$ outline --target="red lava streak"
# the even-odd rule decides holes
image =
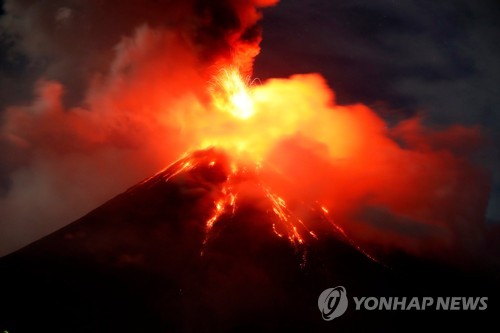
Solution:
[[[230,168],[221,167],[222,170],[226,169],[225,180],[218,184],[212,191],[215,195],[209,215],[205,222],[205,237],[201,254],[202,256],[205,248],[213,237],[212,230],[223,217],[227,217],[231,221],[238,211],[239,200],[250,200],[240,193],[242,183],[249,182],[255,184],[261,196],[267,200],[267,214],[271,216],[269,228],[276,236],[287,240],[297,253],[301,254],[302,265],[306,265],[307,241],[314,241],[319,239],[318,232],[310,229],[288,206],[284,198],[275,193],[270,187],[264,184],[260,178],[260,173],[263,167],[259,163],[251,167],[238,165],[234,162],[228,161],[232,164]],[[204,168],[208,170],[218,167],[221,163],[211,158],[215,150],[213,148],[193,152],[175,162],[161,172],[163,181],[168,182],[174,181],[175,177],[199,168]],[[301,204],[313,213],[313,218],[318,218],[331,225],[331,229],[340,235],[344,240],[369,259],[378,262],[375,258],[364,250],[350,238],[342,228],[335,223],[329,215],[327,209],[316,202]]]

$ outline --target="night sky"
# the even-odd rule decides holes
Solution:
[[[474,150],[471,160],[491,174],[491,194],[486,223],[500,223],[500,119],[499,115],[500,95],[497,90],[500,85],[500,3],[493,0],[474,1],[460,0],[451,1],[367,0],[352,1],[322,0],[284,0],[276,6],[264,9],[262,50],[255,63],[254,77],[263,80],[274,77],[286,77],[298,73],[321,73],[333,89],[340,104],[364,103],[374,109],[391,125],[403,119],[418,115],[429,128],[442,128],[455,124],[477,127],[484,136],[480,146],[464,144],[463,150]],[[130,35],[136,27],[146,22],[152,25],[164,23],[175,25],[175,15],[170,12],[170,1],[162,2],[151,0],[143,8],[94,0],[93,5],[60,0],[42,4],[29,0],[1,1],[0,38],[0,118],[4,123],[9,107],[29,104],[34,98],[34,88],[39,79],[59,81],[65,87],[64,106],[68,108],[81,105],[92,73],[106,71],[113,56],[114,48],[123,36]],[[17,186],[31,187],[28,180],[20,185],[15,173],[34,167],[34,153],[19,150],[12,146],[2,129],[0,133],[0,217],[3,230],[25,228],[33,223],[14,227],[17,219],[1,218],[16,205],[29,216],[31,210],[10,197]],[[149,176],[144,169],[121,179],[84,205],[63,216],[67,223],[140,179]],[[60,222],[40,228],[26,239],[31,239],[64,224]],[[44,192],[32,191],[29,196],[44,196]],[[153,8],[162,5],[165,13]]]

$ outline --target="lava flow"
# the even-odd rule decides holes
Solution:
[[[221,179],[216,188],[211,190],[214,196],[211,212],[205,222],[205,239],[202,246],[206,247],[214,236],[212,231],[222,217],[231,218],[237,212],[240,200],[243,200],[248,193],[248,183],[252,184],[252,192],[267,201],[266,208],[268,214],[274,216],[269,227],[277,237],[287,239],[296,252],[301,254],[302,264],[305,264],[308,241],[317,240],[319,232],[308,227],[307,223],[288,206],[286,199],[275,191],[262,174],[273,173],[273,177],[282,177],[272,167],[263,162],[266,145],[265,141],[270,139],[270,133],[281,135],[277,130],[279,124],[273,124],[267,129],[264,124],[258,122],[259,116],[258,103],[255,96],[259,94],[259,86],[248,87],[249,80],[244,80],[236,69],[221,70],[219,75],[212,80],[210,90],[216,112],[220,112],[230,117],[226,124],[230,137],[213,135],[210,141],[206,141],[191,153],[187,153],[160,173],[163,181],[169,182],[177,176],[198,169],[222,171]],[[369,254],[353,241],[340,226],[334,222],[326,207],[320,204],[318,200],[302,201],[295,210],[308,211],[308,217],[323,220],[346,241],[364,255],[372,260],[377,261],[373,256]],[[245,132],[252,135],[245,136]]]
[[[209,245],[210,240],[217,236],[212,231],[223,216],[231,221],[238,209],[241,200],[248,200],[248,187],[252,188],[253,196],[258,196],[266,200],[266,213],[271,216],[269,228],[276,236],[287,240],[302,260],[301,265],[306,264],[307,241],[313,241],[318,239],[318,232],[308,227],[304,221],[289,208],[284,198],[277,194],[267,185],[263,182],[260,176],[263,166],[259,164],[250,165],[236,164],[231,159],[227,153],[214,148],[198,150],[184,156],[156,175],[146,180],[142,184],[154,184],[160,181],[166,182],[175,181],[176,177],[191,172],[202,172],[206,174],[211,174],[212,182],[216,186],[209,189],[214,198],[211,211],[205,221],[205,239],[203,243],[202,256],[205,247]],[[340,226],[333,222],[327,209],[316,202],[311,203],[303,203],[301,208],[309,211],[311,217],[328,223],[338,235],[362,254],[374,261],[379,262],[374,257],[366,252],[349,237]]]

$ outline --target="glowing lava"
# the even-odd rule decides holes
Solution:
[[[218,76],[213,79],[212,96],[215,107],[221,110],[229,113],[236,117],[244,120],[249,118],[254,115],[255,111],[254,104],[250,91],[238,70],[234,69],[223,69]]]
[[[285,199],[273,191],[261,178],[262,166],[258,164],[250,165],[236,164],[227,153],[214,148],[204,150],[200,150],[187,154],[158,174],[142,183],[154,184],[158,181],[170,182],[175,181],[176,177],[191,173],[216,174],[215,180],[211,181],[210,194],[213,198],[212,207],[204,222],[205,228],[205,237],[201,251],[202,256],[205,248],[218,233],[212,231],[223,218],[227,221],[232,221],[237,212],[241,200],[253,200],[248,198],[248,183],[252,186],[255,196],[265,199],[264,206],[270,218],[269,231],[275,234],[279,238],[286,239],[300,257],[301,266],[306,265],[308,243],[319,239],[318,232],[313,230],[289,208]],[[336,233],[354,248],[371,260],[377,261],[373,256],[369,254],[351,239],[340,226],[333,222],[326,208],[315,202],[303,202],[301,210],[311,211],[311,218],[323,221],[332,226],[332,231]]]
[[[205,238],[203,242],[203,248],[209,245],[210,240],[218,234],[212,230],[223,219],[232,219],[238,209],[239,201],[245,199],[241,191],[245,184],[251,183],[255,196],[265,199],[267,208],[266,212],[271,217],[270,230],[278,237],[287,240],[297,253],[301,254],[302,264],[305,264],[308,243],[319,238],[318,231],[312,230],[302,216],[297,216],[296,209],[289,209],[284,193],[278,194],[272,183],[268,183],[261,174],[273,170],[273,166],[265,162],[270,148],[282,139],[294,134],[310,117],[311,109],[298,103],[295,110],[283,110],[276,106],[281,100],[297,97],[288,93],[289,83],[285,86],[276,81],[266,85],[251,85],[249,79],[244,79],[236,68],[222,69],[210,82],[209,90],[214,110],[210,119],[200,119],[198,133],[202,136],[200,145],[193,144],[193,153],[188,153],[162,172],[163,180],[168,182],[179,175],[200,169],[213,170],[217,169],[224,170],[222,180],[211,192],[213,197],[212,208],[205,221]],[[354,242],[331,218],[326,207],[319,205],[316,200],[302,202],[299,211],[309,211],[312,219],[323,220],[335,232],[348,243],[371,260],[376,260]],[[328,99],[314,91],[316,83],[308,78],[295,81],[295,87],[309,98]],[[319,109],[315,112],[326,117],[325,113],[331,111]],[[318,135],[325,136],[324,132],[319,128]],[[344,136],[343,141],[348,140],[350,136]],[[326,139],[332,136],[327,134]]]

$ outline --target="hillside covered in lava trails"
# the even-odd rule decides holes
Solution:
[[[158,174],[140,183],[66,227],[0,260],[1,286],[0,329],[10,332],[234,332],[363,330],[369,328],[375,331],[399,331],[407,329],[409,321],[416,328],[431,320],[444,327],[457,327],[472,320],[488,323],[500,307],[492,292],[498,294],[498,284],[484,272],[421,259],[402,253],[387,254],[357,243],[329,218],[327,210],[313,203],[290,203],[268,188],[258,167],[252,169],[234,163],[221,151],[209,149],[188,154]],[[343,284],[352,296],[490,296],[487,310],[478,312],[398,311],[349,311],[334,323],[322,321],[316,300],[323,289]]]

